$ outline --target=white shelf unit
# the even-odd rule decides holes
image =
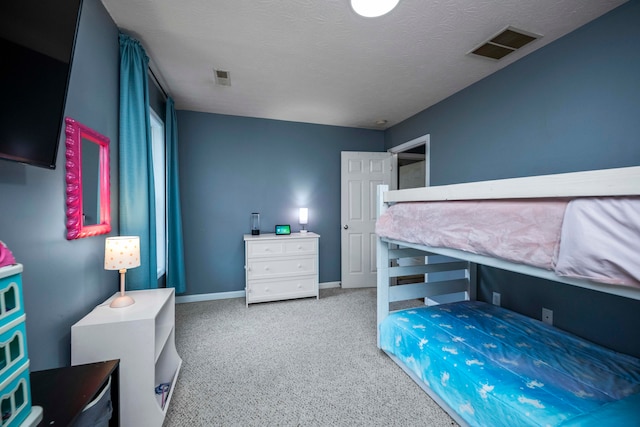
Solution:
[[[174,289],[170,288],[126,292],[135,299],[135,304],[122,308],[110,308],[109,304],[116,294],[88,314],[71,328],[72,354],[72,365],[76,365],[120,358],[120,421],[123,426],[162,426],[174,389],[182,363],[175,347],[175,296]],[[162,396],[155,393],[155,387],[163,383],[171,383],[162,406]]]
[[[311,232],[305,233],[294,233],[287,235],[264,234],[260,235],[244,235],[245,247],[246,300],[247,306],[252,303],[308,297],[319,297],[319,278],[318,253],[319,235]]]

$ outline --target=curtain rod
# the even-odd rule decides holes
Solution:
[[[148,67],[148,69],[156,83],[156,84],[161,91],[165,97],[165,101],[169,97],[167,93],[162,86],[159,80],[153,71],[151,67]]]

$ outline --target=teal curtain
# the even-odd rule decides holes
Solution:
[[[174,287],[177,293],[184,293],[186,289],[185,271],[184,262],[183,247],[182,224],[180,202],[178,158],[178,147],[177,118],[173,99],[169,96],[166,101],[166,116],[165,123],[167,162],[167,233],[168,237],[167,246],[167,287]]]
[[[157,275],[155,203],[149,103],[147,74],[148,66],[148,58],[139,41],[124,34],[120,34],[120,124],[119,147],[119,227],[120,235],[131,235],[140,237],[141,266],[127,271],[126,284],[128,289],[141,289],[158,288]]]

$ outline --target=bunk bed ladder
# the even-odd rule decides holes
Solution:
[[[476,300],[476,265],[470,262],[432,253],[405,245],[401,245],[378,238],[377,243],[377,263],[378,325],[388,316],[390,309],[390,304],[413,299],[418,305],[422,299],[425,304],[431,305],[461,300]],[[380,185],[378,189],[378,218],[386,209],[386,205],[382,201],[382,192],[387,191],[388,186]]]

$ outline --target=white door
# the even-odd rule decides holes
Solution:
[[[377,186],[381,184],[389,185],[391,180],[391,154],[387,153],[359,152],[341,152],[341,218],[342,224],[341,247],[341,283],[343,288],[375,287],[377,278],[376,271],[376,237],[375,232],[376,210],[376,198]]]

